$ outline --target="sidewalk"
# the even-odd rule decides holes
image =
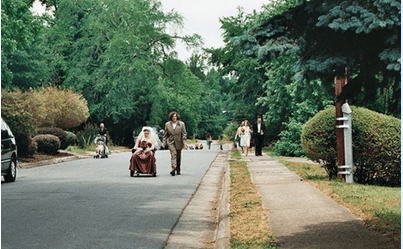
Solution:
[[[184,209],[177,223],[169,236],[164,249],[173,248],[229,248],[229,178],[228,165],[227,161],[229,156],[229,151],[226,150],[219,153],[204,176],[199,186],[187,205]]]
[[[297,175],[289,170],[279,162],[265,155],[260,157],[250,155],[241,159],[247,162],[252,181],[255,185],[262,199],[263,208],[268,210],[268,216],[272,232],[280,248],[288,248],[292,249],[301,248],[344,248],[396,248],[393,244],[388,242],[386,237],[375,232],[368,230],[365,226],[363,221],[353,216],[347,208],[340,206],[323,194],[313,186],[305,182]]]

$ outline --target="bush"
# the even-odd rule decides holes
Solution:
[[[301,134],[303,126],[303,124],[293,119],[290,119],[289,123],[287,125],[287,129],[284,130],[280,132],[279,136],[280,140],[275,143],[273,148],[273,152],[279,155],[290,156],[295,156],[299,157],[304,155],[304,152],[301,146]]]
[[[43,105],[47,107],[45,115],[45,121],[41,126],[48,126],[57,127],[65,129],[76,127],[80,125],[86,121],[89,115],[89,112],[87,100],[83,96],[83,95],[67,89],[61,89],[54,87],[48,87],[37,93],[41,98]]]
[[[374,112],[367,109],[351,106],[353,126],[353,150],[354,172],[354,180],[359,183],[390,186],[400,186],[401,180],[401,121],[399,119]],[[327,171],[330,178],[336,176],[337,172],[337,158],[336,139],[335,116],[335,108],[331,108],[320,112],[305,124],[301,137],[301,145],[306,155],[313,160],[324,163],[324,166]]]
[[[66,131],[68,138],[68,145],[72,145],[76,144],[76,141],[77,137],[73,132],[67,131]]]
[[[32,146],[32,135],[43,120],[43,115],[40,113],[44,113],[43,105],[37,97],[30,92],[23,92],[20,90],[13,91],[7,90],[1,90],[1,115],[4,120],[10,127],[16,139],[18,151],[18,156],[23,157],[30,156],[35,153],[35,146]]]
[[[57,154],[57,153],[60,148],[61,144],[60,139],[56,136],[49,134],[45,134],[47,135],[36,135],[33,140],[37,143],[38,148],[37,151],[43,153],[50,155],[52,155]]]
[[[76,137],[77,135],[77,145],[81,148],[88,148],[93,142],[94,144],[94,139],[95,139],[98,133],[98,128],[96,125],[89,123],[87,123],[82,131],[77,132]]]
[[[60,148],[61,149],[65,149],[68,147],[69,143],[68,138],[68,134],[62,129],[54,127],[44,127],[37,129],[36,134],[36,135],[43,134],[49,134],[57,136],[60,140],[61,145]]]
[[[32,91],[10,90],[1,90],[1,115],[10,127],[16,137],[19,156],[28,156],[33,155],[35,146],[31,145],[32,136],[35,132],[37,128],[46,124],[61,128],[70,128],[75,127],[86,121],[89,114],[86,100],[79,94],[75,93],[70,90],[63,90],[53,87],[43,89],[41,92]]]

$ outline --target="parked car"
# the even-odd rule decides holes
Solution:
[[[13,182],[16,180],[17,168],[17,147],[15,138],[11,130],[4,120],[1,117],[1,174],[6,182]]]

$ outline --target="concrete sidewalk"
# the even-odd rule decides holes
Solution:
[[[163,249],[190,248],[229,248],[229,195],[229,181],[228,162],[229,151],[227,150],[219,153],[204,176],[194,195],[184,209],[176,225],[172,230]]]
[[[265,155],[260,157],[250,155],[241,159],[247,162],[252,181],[256,186],[262,199],[263,208],[267,209],[271,229],[276,240],[280,248],[307,248],[311,249],[316,248],[355,248],[395,248],[394,244],[390,243],[386,237],[375,232],[368,230],[365,226],[363,221],[353,216],[347,208],[340,206],[323,194],[313,186],[305,182],[297,175],[289,170],[279,162]]]

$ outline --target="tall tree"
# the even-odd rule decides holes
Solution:
[[[280,54],[294,52],[300,56],[300,60],[296,64],[307,80],[319,77],[325,85],[332,85],[334,76],[340,75],[347,66],[349,78],[342,97],[350,99],[350,103],[367,106],[373,104],[375,99],[380,97],[388,100],[382,112],[400,116],[400,46],[401,40],[400,1],[390,0],[373,0],[359,1],[329,0],[321,1],[320,0],[308,1],[281,14],[268,18],[264,22],[249,30],[238,38],[245,52],[253,58],[261,58],[267,60],[271,60]]]
[[[19,0],[1,1],[1,57],[2,61],[1,66],[1,84],[2,88],[28,89],[32,87],[40,86],[44,81],[44,74],[45,67],[43,63],[42,48],[39,46],[42,38],[43,20],[39,17],[34,17],[29,9],[31,6],[29,1]]]
[[[152,0],[128,1],[113,1],[79,0],[73,1],[61,0],[58,4],[55,19],[48,31],[48,37],[51,53],[55,54],[56,62],[50,61],[56,65],[54,75],[59,76],[60,84],[66,87],[82,92],[88,101],[92,120],[108,122],[110,127],[119,126],[118,132],[127,137],[135,127],[143,125],[148,121],[157,119],[149,115],[156,112],[157,108],[152,105],[161,105],[162,101],[158,93],[153,90],[164,89],[161,76],[164,70],[164,57],[170,57],[168,51],[174,47],[176,40],[180,39],[191,45],[198,45],[200,39],[198,35],[181,37],[174,35],[169,35],[166,31],[167,24],[182,25],[182,17],[174,12],[162,13],[160,2]]]
[[[255,16],[250,14],[246,15],[240,8],[238,15],[234,17],[226,17],[220,20],[222,25],[224,41],[226,44],[223,48],[213,49],[205,49],[210,55],[211,63],[219,68],[219,72],[225,77],[231,77],[233,80],[227,82],[226,90],[230,93],[230,97],[235,109],[229,114],[238,121],[246,119],[250,120],[255,119],[256,115],[262,113],[263,109],[255,104],[258,98],[263,95],[262,86],[265,80],[264,69],[258,59],[245,56],[241,46],[232,38],[242,35],[245,29],[246,31],[254,21]]]

